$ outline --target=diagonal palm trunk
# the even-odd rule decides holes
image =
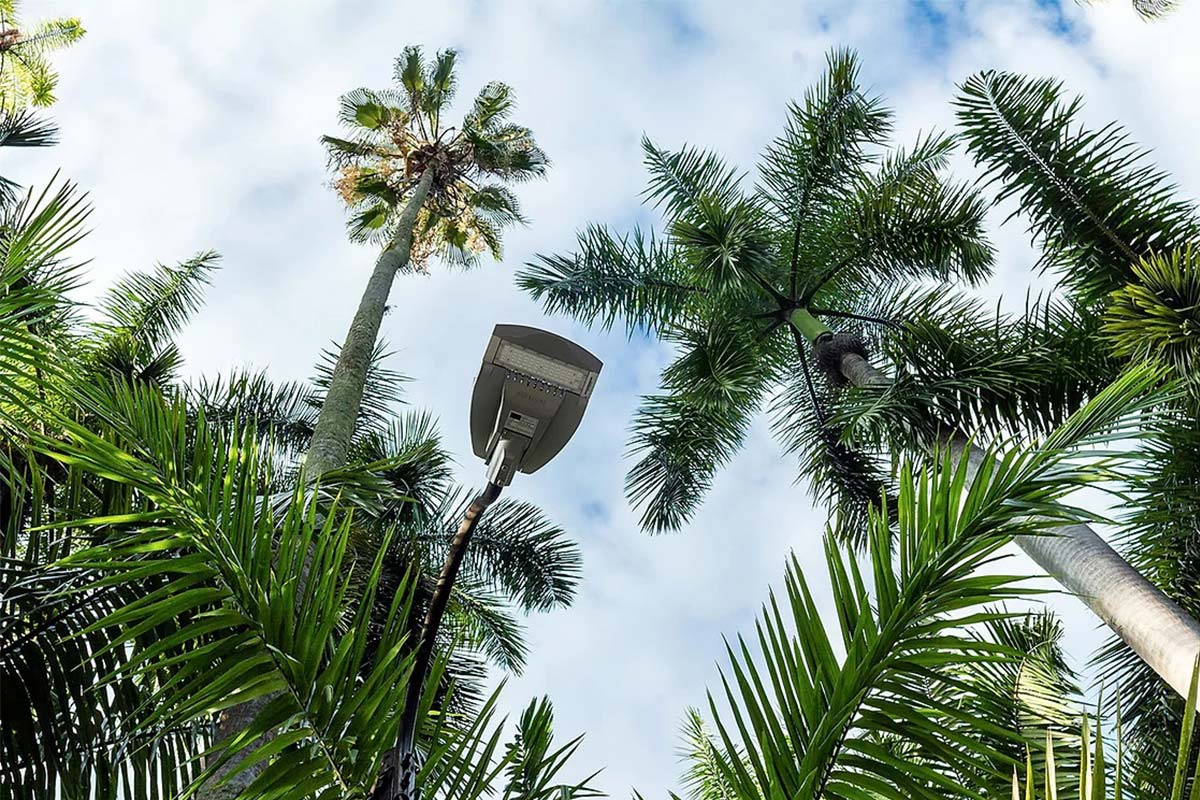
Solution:
[[[428,196],[433,177],[433,169],[427,169],[412,192],[399,219],[395,236],[378,258],[339,354],[309,448],[306,461],[306,474],[313,479],[326,471],[343,466],[347,458],[356,420],[360,409],[367,374],[392,285],[397,273],[409,264],[417,215]]]
[[[1133,649],[1158,675],[1183,697],[1187,697],[1200,647],[1200,624],[1129,564],[1087,524],[1075,524],[1059,527],[1055,536],[1017,536],[1014,542],[1052,577],[1082,601]],[[819,362],[836,369],[848,384],[861,387],[888,385],[890,380],[871,365],[857,348],[840,346],[829,329],[803,310],[792,323],[812,342]],[[949,448],[959,458],[965,452],[968,462],[968,480],[974,480],[985,454],[957,430],[950,435]]]

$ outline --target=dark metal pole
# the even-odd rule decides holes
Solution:
[[[453,540],[441,571],[425,617],[405,700],[397,743],[390,755],[391,765],[385,772],[372,795],[375,800],[416,800],[415,782],[415,742],[418,712],[425,680],[430,667],[436,635],[455,580],[470,539],[483,513],[500,496],[501,486],[491,482],[470,504]]]

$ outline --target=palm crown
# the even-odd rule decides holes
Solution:
[[[0,111],[14,111],[28,105],[47,106],[55,102],[54,92],[58,77],[45,57],[48,51],[68,46],[81,38],[85,32],[78,18],[58,18],[27,25],[19,19],[16,0],[0,0]]]
[[[698,506],[716,471],[740,446],[752,417],[768,397],[775,394],[776,430],[789,450],[807,450],[802,468],[828,490],[840,494],[844,511],[879,499],[881,477],[871,473],[869,459],[845,446],[827,414],[826,386],[810,368],[805,339],[836,347],[862,347],[860,341],[833,336],[819,318],[880,323],[885,336],[888,322],[873,310],[877,294],[911,279],[981,279],[987,275],[993,258],[983,235],[984,206],[974,191],[942,179],[952,141],[941,136],[922,136],[911,150],[880,151],[891,129],[890,112],[859,87],[857,59],[848,51],[830,53],[826,75],[790,110],[786,129],[765,152],[757,186],[748,192],[739,173],[715,155],[688,147],[671,153],[644,141],[650,184],[645,196],[664,211],[666,233],[617,235],[593,225],[580,234],[576,254],[540,258],[519,276],[520,284],[554,310],[606,327],[622,318],[631,333],[643,328],[678,346],[680,356],[663,372],[663,393],[645,399],[634,425],[632,450],[642,457],[627,476],[627,495],[643,510],[642,525],[653,532],[680,527]]]
[[[412,264],[421,269],[436,254],[451,263],[470,264],[483,251],[500,257],[502,227],[524,221],[516,198],[506,185],[542,176],[550,163],[527,128],[508,121],[515,104],[511,87],[497,81],[484,86],[458,127],[446,126],[444,117],[456,93],[455,50],[443,50],[427,64],[419,47],[409,46],[395,62],[395,90],[354,89],[341,97],[340,121],[349,131],[348,137],[323,136],[332,167],[337,170],[336,189],[353,212],[350,225],[352,235],[361,239],[390,239],[406,199],[427,171],[432,173],[428,197],[421,210],[414,233]]]

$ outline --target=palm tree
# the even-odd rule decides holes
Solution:
[[[182,439],[170,445],[177,450],[195,442],[231,442],[252,434],[266,464],[254,485],[282,516],[294,501],[298,457],[307,445],[331,370],[332,354],[318,368],[314,385],[274,384],[259,372],[180,384],[181,359],[172,339],[196,310],[216,264],[213,253],[123,277],[103,294],[90,321],[66,299],[81,273],[66,257],[83,233],[88,207],[72,186],[28,196],[5,211],[0,224],[0,248],[5,316],[0,329],[0,566],[7,586],[0,596],[0,680],[6,711],[0,786],[20,785],[31,796],[110,794],[150,783],[171,794],[199,777],[196,758],[213,748],[204,718],[166,728],[147,720],[156,698],[141,676],[124,672],[132,661],[102,620],[149,595],[173,591],[152,569],[119,585],[93,585],[96,571],[62,561],[89,544],[111,542],[126,529],[113,520],[156,507],[141,488],[51,457],[58,439],[37,452],[31,440],[54,435],[60,415],[73,426],[147,456],[148,442],[136,428],[160,406]],[[450,481],[447,456],[427,413],[394,413],[403,379],[376,361],[367,375],[372,401],[361,408],[351,452],[357,467],[330,472],[313,501],[319,514],[333,514],[340,503],[354,507],[355,524],[349,529],[346,585],[357,599],[371,584],[379,602],[366,604],[366,664],[384,647],[394,598],[408,598],[401,632],[410,639],[432,590],[462,492]],[[497,505],[467,559],[438,653],[454,653],[434,685],[438,707],[470,720],[482,706],[481,677],[487,661],[518,672],[526,654],[520,626],[511,609],[542,610],[570,604],[579,578],[579,549],[534,506],[512,500]],[[149,649],[177,634],[188,614],[139,633],[136,645]],[[176,455],[161,465],[164,474],[187,480],[179,471],[220,457]],[[110,521],[86,535],[71,534],[71,519],[106,518]],[[371,564],[381,570],[373,585]]]
[[[17,0],[0,0],[0,112],[18,111],[28,105],[47,106],[55,102],[54,91],[58,78],[46,59],[48,52],[68,46],[80,40],[85,32],[78,18],[57,18],[26,26],[19,18]]]
[[[1053,752],[1064,768],[1082,756],[1071,683],[1054,651],[1055,631],[997,607],[998,602],[1028,596],[1019,576],[978,573],[1013,537],[1046,535],[1067,520],[1090,516],[1063,503],[1073,489],[1105,479],[1114,465],[1080,455],[1115,433],[1132,431],[1137,421],[1127,417],[1146,408],[1144,393],[1158,381],[1154,370],[1140,369],[1116,381],[1043,441],[986,455],[974,479],[967,461],[950,453],[919,470],[910,460],[900,467],[894,517],[872,513],[861,536],[874,544],[865,564],[829,531],[824,539],[835,622],[825,621],[810,583],[793,559],[782,594],[769,596],[751,637],[730,641],[719,687],[710,694],[707,711],[716,729],[712,736],[693,714],[687,730],[688,789],[696,800],[760,800],[767,797],[820,798],[919,798],[933,800],[1007,796],[1013,770],[1025,767],[1027,749],[1045,763],[1045,731],[1053,730]],[[1064,784],[1060,799],[1078,798]]]
[[[1083,363],[1043,381],[1055,359],[1026,374],[997,359],[975,363],[968,356],[992,337],[971,338],[972,307],[942,289],[913,291],[912,279],[981,278],[992,262],[981,236],[983,203],[973,191],[948,185],[938,178],[951,144],[942,138],[923,139],[912,152],[884,157],[875,173],[863,172],[864,146],[878,141],[887,124],[883,111],[857,90],[853,58],[835,53],[826,77],[791,114],[788,129],[765,155],[761,186],[750,197],[742,193],[736,173],[714,156],[688,149],[672,155],[647,145],[651,184],[647,195],[663,204],[668,226],[665,240],[639,233],[620,239],[595,226],[580,235],[578,254],[542,258],[519,276],[520,283],[552,311],[565,311],[588,323],[642,325],[683,350],[662,376],[667,393],[646,399],[634,424],[633,450],[643,457],[627,475],[629,499],[644,506],[643,525],[652,531],[679,527],[697,506],[714,473],[739,448],[751,416],[776,386],[776,428],[789,448],[804,452],[801,468],[823,492],[835,497],[840,529],[853,537],[865,512],[894,489],[876,463],[886,453],[922,448],[947,436],[977,464],[981,454],[964,432],[988,433],[979,422],[1011,413],[1019,430],[1024,419],[1055,423],[1109,377],[1101,372],[1073,382]],[[1041,567],[1081,598],[1180,694],[1186,694],[1192,662],[1200,645],[1200,624],[1130,566],[1086,524],[1075,524],[1050,537],[1016,539]],[[868,346],[896,355],[913,338],[926,343],[927,357],[911,368],[908,357],[898,357],[892,379],[867,362]],[[825,321],[873,326],[868,335],[832,331]],[[1053,195],[1056,185],[1030,190]]]
[[[983,236],[984,205],[974,191],[942,180],[952,141],[940,136],[921,137],[913,149],[879,153],[890,129],[890,111],[858,89],[858,62],[851,52],[831,52],[826,74],[801,103],[789,107],[787,129],[765,153],[759,187],[746,194],[737,171],[713,154],[688,148],[672,153],[643,141],[651,181],[646,196],[664,211],[667,235],[615,235],[596,225],[579,235],[578,253],[542,258],[517,276],[520,285],[555,311],[607,328],[620,318],[631,332],[644,329],[677,346],[681,354],[663,373],[664,394],[646,398],[634,424],[633,451],[641,457],[626,479],[629,500],[642,507],[642,526],[652,532],[680,528],[698,507],[717,469],[739,448],[752,417],[773,393],[777,432],[788,451],[806,450],[801,467],[825,491],[835,493],[848,530],[854,530],[886,480],[863,452],[846,449],[834,429],[829,406],[808,352],[810,342],[822,342],[822,359],[835,347],[862,348],[844,336],[827,343],[828,321],[875,319],[862,311],[864,293],[878,294],[913,280],[983,279],[990,271],[993,255]],[[796,405],[806,405],[821,424],[796,427]]]
[[[1108,381],[1130,362],[1151,361],[1185,382],[1187,389],[1169,402],[1170,414],[1147,429],[1143,441],[1152,467],[1130,480],[1131,507],[1120,542],[1130,561],[1194,618],[1200,618],[1200,490],[1195,453],[1200,446],[1200,395],[1194,369],[1200,362],[1200,250],[1200,217],[1194,203],[1180,198],[1171,182],[1115,123],[1091,131],[1080,122],[1082,100],[1066,98],[1061,83],[1002,73],[981,73],[966,81],[956,103],[967,146],[997,188],[999,197],[1017,197],[1046,269],[1060,278],[1062,301],[1070,312],[1025,324],[1053,329],[1047,339],[1057,353],[1011,348],[1010,365],[1030,375],[1045,375],[1048,354],[1058,363],[1071,359],[1089,373],[1087,381]],[[1133,742],[1172,754],[1183,715],[1181,700],[1120,641],[1111,641],[1101,660],[1108,683],[1122,687],[1121,703]],[[1177,638],[1171,686],[1182,696],[1199,644],[1195,635]],[[1058,384],[1071,405],[1090,391],[1077,370],[1067,370]],[[1020,399],[1044,390],[1035,380],[1014,395]]]
[[[444,50],[427,64],[419,47],[407,47],[395,64],[395,90],[355,89],[342,97],[340,118],[351,134],[348,138],[324,136],[332,166],[338,170],[337,189],[354,214],[349,225],[352,238],[380,241],[384,244],[339,354],[307,457],[307,470],[312,477],[345,463],[370,360],[396,273],[423,268],[436,256],[452,264],[471,265],[484,251],[499,259],[503,227],[524,221],[516,198],[507,185],[543,176],[549,163],[528,128],[508,122],[515,103],[510,87],[494,81],[483,88],[458,127],[448,126],[444,117],[456,93],[455,50]]]

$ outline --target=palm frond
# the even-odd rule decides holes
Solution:
[[[1093,130],[1081,124],[1081,99],[1064,100],[1061,82],[1005,73],[983,72],[968,78],[955,102],[959,123],[969,151],[996,189],[996,200],[1015,199],[1043,250],[1043,265],[1055,271],[1084,304],[1096,302],[1134,279],[1133,266],[1150,253],[1172,250],[1197,239],[1200,225],[1193,203],[1179,199],[1167,176],[1148,162],[1148,153],[1138,148],[1121,128],[1112,123]]]
[[[311,438],[320,402],[313,387],[298,382],[276,383],[270,380],[265,371],[236,370],[225,376],[201,379],[185,385],[182,390],[188,404],[211,425],[223,426],[250,422],[265,435],[265,439],[288,454],[298,455],[307,445]]]
[[[690,397],[666,394],[644,397],[632,428],[630,455],[639,459],[627,474],[625,485],[626,496],[633,506],[642,508],[641,525],[647,531],[657,533],[681,528],[692,516],[710,487],[715,472],[732,458],[744,439],[756,404],[718,406],[710,403],[695,403]]]
[[[736,205],[742,196],[740,175],[716,154],[687,146],[674,153],[658,147],[643,135],[642,144],[646,166],[650,176],[648,186],[642,196],[654,206],[662,208],[668,221],[685,220],[694,222],[703,217],[702,207],[706,204],[724,208]]]
[[[589,785],[598,772],[572,783],[560,782],[559,775],[582,743],[582,735],[556,747],[553,737],[553,707],[547,697],[532,701],[523,711],[517,723],[515,736],[506,748],[505,787],[502,796],[503,800],[580,800],[604,795]]]
[[[808,582],[795,559],[787,572],[784,598],[770,597],[757,626],[755,646],[740,637],[728,646],[729,669],[722,674],[721,703],[709,696],[721,748],[716,764],[738,797],[801,796],[948,798],[981,796],[983,788],[971,776],[992,772],[992,760],[1007,763],[1004,754],[983,740],[948,735],[947,718],[1003,739],[1015,733],[941,701],[927,688],[943,668],[964,663],[1000,663],[1011,657],[1009,648],[964,634],[964,627],[1005,618],[1006,613],[985,607],[1024,594],[1015,577],[977,572],[1013,535],[1048,534],[1054,526],[1081,513],[1063,503],[1068,492],[1102,478],[1071,462],[1069,451],[1108,439],[1110,428],[1145,405],[1140,396],[1158,377],[1144,369],[1114,383],[1038,447],[987,455],[972,481],[965,461],[946,460],[941,466],[917,472],[907,464],[900,470],[896,533],[882,515],[872,515],[868,530],[874,544],[865,575],[855,558],[827,538],[826,553],[837,624],[826,625]],[[918,746],[933,761],[902,762],[876,738],[895,735]]]
[[[1113,293],[1104,317],[1103,332],[1118,357],[1157,361],[1170,367],[1179,378],[1195,382],[1200,371],[1200,252],[1190,244],[1183,249],[1152,255],[1132,266],[1134,281]]]
[[[640,328],[658,330],[668,326],[707,293],[708,288],[688,282],[689,277],[673,248],[636,230],[628,236],[616,237],[600,226],[590,226],[578,235],[577,252],[566,256],[539,256],[516,275],[518,286],[543,302],[548,313],[564,313],[582,321],[608,330],[620,319],[630,334]]]
[[[210,284],[212,274],[218,267],[219,255],[208,250],[174,266],[159,264],[152,271],[134,272],[126,275],[109,288],[98,304],[101,316],[95,324],[95,336],[103,342],[98,360],[104,361],[110,351],[125,346],[138,356],[153,358],[162,349],[170,346],[170,338],[179,331],[201,305],[205,288]]]
[[[865,147],[883,143],[891,129],[891,114],[878,98],[864,95],[858,84],[859,65],[857,57],[849,50],[834,50],[827,55],[827,68],[818,82],[806,91],[803,103],[790,103],[785,131],[765,151],[761,168],[762,184],[761,190],[790,234],[814,208],[837,196],[840,185],[861,170],[862,161],[870,159]]]
[[[582,557],[578,546],[563,529],[550,521],[542,510],[527,502],[504,498],[492,506],[473,534],[471,548],[462,567],[463,577],[501,593],[526,611],[545,610],[570,605],[582,577]],[[449,494],[442,511],[434,516],[436,524],[419,533],[420,540],[430,547],[436,561],[440,564],[445,549],[470,500],[470,493],[457,492]]]

